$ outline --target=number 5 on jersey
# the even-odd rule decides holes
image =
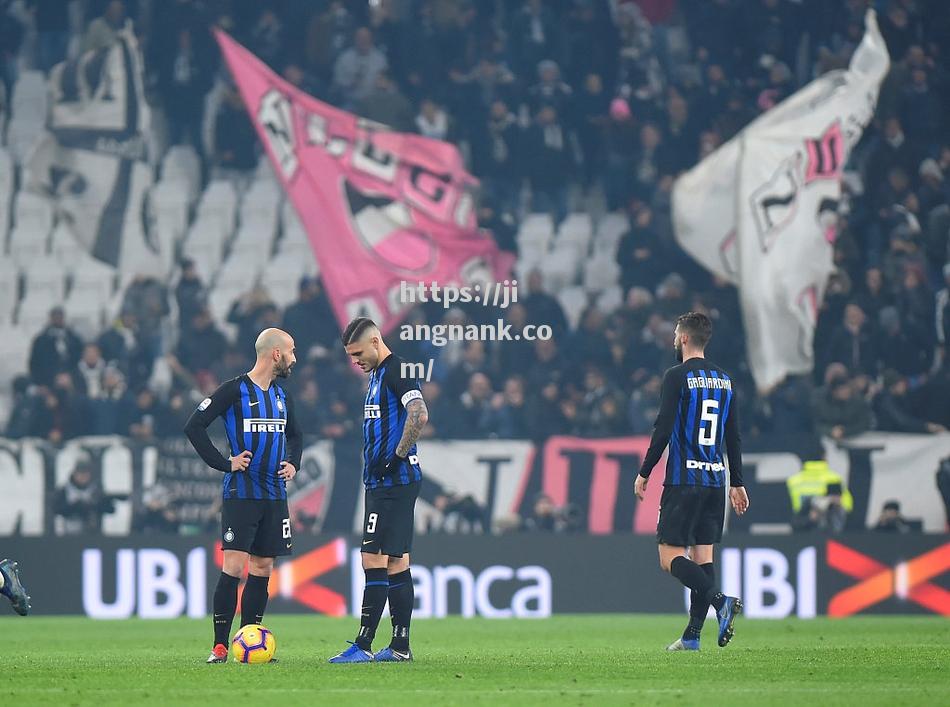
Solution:
[[[698,444],[705,446],[714,446],[716,443],[719,412],[719,402],[712,399],[703,400],[701,415],[701,423],[699,427],[698,438]]]

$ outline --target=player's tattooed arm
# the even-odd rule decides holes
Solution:
[[[396,455],[404,458],[408,456],[410,448],[417,440],[428,421],[428,412],[427,407],[423,399],[420,397],[409,401],[406,405],[407,417],[402,436],[396,448]]]

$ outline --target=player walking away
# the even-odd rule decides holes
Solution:
[[[678,318],[674,334],[674,346],[679,364],[666,372],[662,385],[660,405],[650,445],[635,484],[635,495],[642,501],[650,474],[668,444],[667,466],[657,529],[660,565],[691,590],[689,623],[681,638],[669,646],[667,650],[699,650],[701,629],[710,605],[715,607],[719,621],[718,644],[723,647],[732,639],[734,618],[742,611],[740,598],[723,595],[716,587],[712,546],[721,541],[725,513],[723,443],[728,453],[730,477],[729,497],[736,514],[742,515],[749,507],[748,495],[743,485],[739,427],[733,382],[727,373],[704,358],[704,349],[711,337],[712,327],[709,318],[702,313],[690,312]]]
[[[18,563],[9,559],[3,559],[0,563],[0,594],[8,598],[12,604],[15,611],[25,617],[31,611],[30,597],[21,583],[19,578]]]
[[[364,532],[361,549],[365,581],[359,633],[350,647],[330,659],[330,663],[399,662],[413,660],[409,642],[409,632],[415,593],[409,566],[414,524],[414,508],[421,484],[421,472],[415,443],[428,420],[428,412],[417,380],[402,377],[403,360],[390,352],[373,320],[361,316],[350,322],[343,333],[342,340],[347,353],[362,370],[370,375],[364,408],[363,480],[365,488]],[[371,648],[381,615],[388,599],[393,628],[391,644],[374,655]]]
[[[253,370],[221,385],[212,395],[201,402],[186,424],[185,433],[205,463],[223,472],[222,541],[224,560],[213,598],[214,640],[208,663],[224,663],[227,659],[231,627],[236,610],[238,585],[245,565],[250,565],[242,600],[241,626],[261,623],[268,599],[268,582],[276,556],[290,555],[292,546],[291,524],[287,503],[286,482],[293,479],[300,465],[302,450],[302,434],[297,424],[291,399],[275,379],[287,377],[296,361],[293,337],[282,330],[271,328],[260,333],[255,344],[257,360]],[[208,425],[219,416],[223,419],[231,455],[226,459],[212,443],[207,432]]]

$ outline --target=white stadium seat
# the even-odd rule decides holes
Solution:
[[[6,327],[12,324],[14,311],[19,297],[19,272],[17,266],[9,259],[0,259],[0,327]]]
[[[584,266],[583,285],[588,292],[601,292],[617,284],[621,274],[619,265],[613,259],[602,257],[594,257],[586,262]]]
[[[563,289],[557,292],[556,296],[563,310],[571,330],[576,330],[583,312],[588,306],[588,295],[582,287],[576,286]]]
[[[62,301],[65,295],[65,282],[66,272],[64,267],[57,261],[50,257],[35,259],[24,268],[25,294],[26,299],[47,298],[53,301]]]
[[[47,198],[22,190],[17,193],[14,202],[14,222],[17,227],[31,228],[43,234],[44,239],[52,229],[54,218],[52,206]]]
[[[605,314],[611,314],[623,305],[623,293],[622,288],[618,285],[614,285],[603,290],[599,295],[596,301],[596,307]]]

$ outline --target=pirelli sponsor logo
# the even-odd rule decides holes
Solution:
[[[364,419],[377,419],[381,417],[381,412],[379,404],[365,404],[364,407]]]
[[[285,420],[278,418],[245,418],[243,421],[243,429],[244,433],[284,433],[286,424]]]

